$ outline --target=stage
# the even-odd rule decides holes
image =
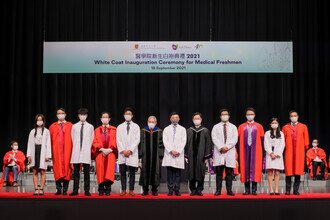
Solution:
[[[91,184],[92,197],[86,197],[80,189],[80,195],[72,197],[67,195],[54,196],[55,188],[52,180],[48,180],[45,189],[45,195],[41,196],[34,196],[31,181],[31,177],[28,173],[22,180],[23,186],[15,187],[0,187],[0,210],[5,213],[5,217],[11,217],[14,212],[16,217],[21,217],[25,218],[29,216],[34,219],[56,218],[59,219],[82,219],[99,218],[124,219],[128,218],[133,219],[204,219],[214,217],[236,219],[240,218],[249,219],[304,219],[316,217],[313,213],[318,213],[318,217],[327,217],[327,209],[330,204],[330,189],[329,185],[330,181],[312,181],[306,176],[302,176],[302,181],[300,190],[301,196],[283,194],[284,186],[284,175],[281,175],[280,186],[281,195],[277,196],[269,194],[266,180],[259,184],[257,196],[251,195],[243,196],[244,187],[239,180],[234,181],[233,185],[233,189],[236,194],[235,196],[227,196],[224,189],[222,195],[217,197],[213,195],[215,184],[213,176],[206,176],[206,180],[211,180],[205,182],[204,196],[190,196],[187,182],[183,182],[181,185],[182,196],[167,196],[166,184],[162,183],[159,188],[160,194],[157,196],[150,195],[146,196],[141,196],[141,187],[136,183],[135,188],[136,196],[120,196],[120,182],[116,181],[112,187],[112,192],[110,196],[99,196],[97,193],[97,186],[95,182]],[[69,194],[72,189],[72,180],[69,187]]]

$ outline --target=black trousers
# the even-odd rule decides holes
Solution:
[[[195,179],[189,180],[189,187],[191,192],[202,192],[204,188],[204,179],[200,181],[199,181],[194,178]]]
[[[69,181],[68,180],[60,179],[56,181],[56,187],[57,191],[58,191],[62,192],[62,189],[64,194],[65,193],[66,193],[68,189],[69,183]]]
[[[170,192],[179,192],[180,190],[181,173],[181,169],[176,168],[172,167],[167,167],[167,180],[168,188]]]
[[[125,164],[120,164],[119,167],[121,177],[121,181],[122,191],[126,191],[127,185],[127,177],[126,173],[128,170],[129,174],[129,190],[132,191],[134,190],[135,179],[135,175],[136,169],[135,167],[129,166]]]
[[[151,185],[151,191],[155,193],[159,192],[158,191],[158,185]],[[149,192],[149,185],[145,186],[143,186],[143,191],[145,192]]]
[[[295,193],[299,191],[300,181],[300,175],[294,175],[295,179],[293,188],[293,192],[295,192]],[[293,176],[286,176],[286,192],[290,192],[291,190],[292,181],[291,178]]]
[[[85,192],[89,192],[90,190],[90,164],[82,164],[84,175],[84,190]],[[78,192],[79,188],[80,176],[80,169],[81,165],[80,163],[78,164],[73,164],[74,168],[74,183],[73,190],[74,192]]]
[[[257,182],[250,182],[246,182],[244,183],[245,187],[245,192],[251,192],[250,190],[251,188],[251,183],[252,183],[252,192],[257,193],[255,192],[257,192]]]
[[[111,185],[114,183],[111,181],[105,181],[101,183],[100,183],[98,187],[98,191],[100,192],[109,193],[111,192]]]
[[[234,168],[227,167],[224,165],[220,166],[216,166],[215,168],[216,178],[216,191],[221,191],[222,187],[223,176],[223,172],[225,169],[226,175],[225,179],[226,183],[226,187],[227,191],[228,192],[232,191],[232,183],[234,174],[233,173]]]
[[[312,163],[312,170],[314,179],[316,176],[318,166],[319,168],[320,166],[321,172],[322,179],[323,177],[324,179],[325,165],[323,162],[318,162],[314,161]]]

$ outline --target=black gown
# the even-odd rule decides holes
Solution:
[[[162,130],[157,127],[155,127],[151,133],[150,128],[146,127],[141,130],[141,138],[139,146],[139,158],[141,159],[142,165],[139,183],[139,185],[144,186],[152,185],[153,186],[159,186],[161,175],[161,161],[163,158],[164,152],[164,148],[162,140]]]
[[[185,149],[185,157],[188,158],[188,180],[196,180],[200,182],[204,181],[205,175],[206,166],[204,161],[212,156],[212,143],[210,133],[207,128],[201,126],[200,128],[191,127],[187,129],[187,143]]]

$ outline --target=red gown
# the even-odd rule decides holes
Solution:
[[[23,152],[18,150],[15,155],[16,160],[16,164],[18,168],[18,173],[23,172],[24,172],[25,168],[25,162],[26,158]],[[3,159],[3,173],[2,177],[0,181],[0,183],[3,183],[4,179],[4,170],[7,165],[13,162],[11,161],[13,160],[8,161],[8,159],[13,152],[12,150],[6,153]],[[8,176],[8,181],[11,185],[14,179],[13,174],[11,171]]]
[[[313,160],[317,157],[322,160],[325,166],[325,174],[324,178],[327,179],[328,179],[327,165],[326,158],[326,154],[324,150],[318,147],[317,149],[310,148],[307,152],[306,155],[306,160],[307,166],[310,171],[310,177],[313,178],[312,165]],[[320,171],[320,167],[318,167],[317,173],[321,172]]]
[[[282,130],[284,134],[286,147],[285,146],[284,158],[285,172],[286,176],[300,175],[304,175],[305,157],[305,151],[309,145],[309,138],[307,126],[305,124],[299,123],[295,126],[293,126],[289,123],[284,126]]]
[[[239,143],[239,147],[240,169],[240,178],[241,182],[261,182],[262,176],[262,167],[263,153],[262,140],[264,136],[264,130],[262,126],[258,123],[254,122],[251,124],[252,128],[252,144],[250,148],[247,143],[248,139],[248,122],[247,122],[240,125],[238,129]]]
[[[106,128],[107,130],[105,135],[103,128],[105,127],[101,126],[95,129],[94,138],[92,149],[92,157],[95,158],[97,180],[98,184],[108,181],[114,182],[116,162],[116,158],[118,157],[118,153],[116,141],[116,127],[110,126]],[[106,156],[103,156],[103,153],[99,151],[102,148],[109,148],[113,151]]]
[[[68,122],[63,123],[63,128],[61,129],[59,122],[54,122],[49,129],[51,137],[52,151],[52,156],[54,176],[55,180],[63,179],[69,181],[70,181],[71,177],[71,164],[70,164],[72,149],[72,142],[71,133],[72,123]]]

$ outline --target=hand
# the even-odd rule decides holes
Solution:
[[[281,156],[280,155],[276,155],[276,158],[281,158]]]
[[[49,162],[50,160],[50,158],[46,157],[45,160],[45,162]]]
[[[31,164],[32,160],[30,156],[28,158],[28,163]]]
[[[228,152],[229,148],[228,150],[228,147],[225,146],[220,149],[220,153],[224,153],[223,154]]]
[[[270,155],[270,156],[273,161],[276,157],[274,153],[272,152]]]

